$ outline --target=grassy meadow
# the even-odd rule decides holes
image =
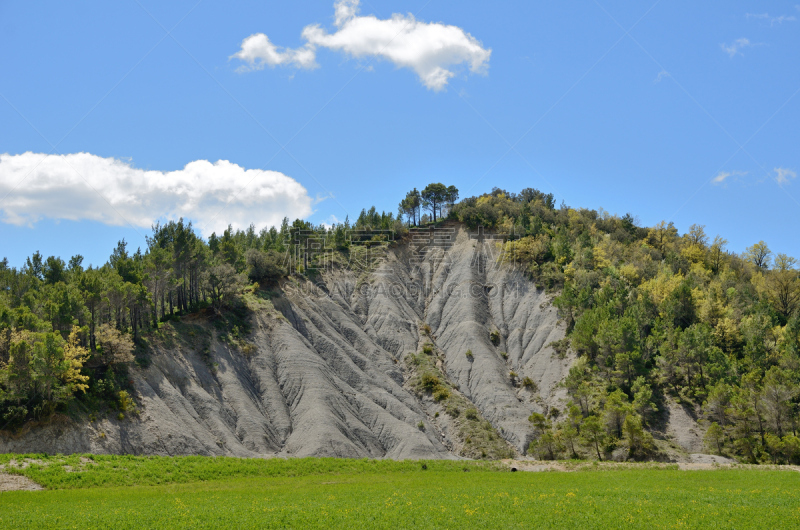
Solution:
[[[794,471],[742,468],[682,472],[675,466],[583,466],[572,472],[512,473],[497,464],[478,462],[407,462],[323,459],[261,460],[191,457],[179,458],[87,456],[56,457],[0,455],[5,471],[22,474],[49,488],[44,492],[0,492],[0,528],[254,528],[564,528],[800,528],[800,474]],[[10,465],[12,461],[29,463],[24,469]]]

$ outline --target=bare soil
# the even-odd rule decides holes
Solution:
[[[0,473],[0,492],[15,491],[34,491],[43,490],[44,488],[27,477],[16,475],[12,475],[4,473]]]

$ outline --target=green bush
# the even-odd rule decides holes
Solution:
[[[118,403],[119,410],[123,412],[136,412],[137,410],[135,402],[127,391],[123,390],[118,393],[119,402]]]
[[[420,381],[423,387],[427,390],[432,392],[437,389],[441,384],[440,379],[435,375],[429,372],[425,372],[420,376]]]
[[[554,350],[559,359],[564,359],[568,351],[570,344],[569,338],[565,337],[563,339],[549,343],[548,346],[551,346]]]
[[[276,282],[281,278],[287,275],[287,271],[283,265],[284,257],[273,249],[266,252],[252,248],[246,251],[245,256],[249,279],[256,282],[272,283]]]

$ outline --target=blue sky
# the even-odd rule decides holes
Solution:
[[[133,1],[112,2],[0,2],[0,166],[0,254],[19,266],[35,250],[64,257],[79,253],[95,264],[103,263],[119,238],[142,247],[151,220],[185,214],[207,233],[224,224],[268,223],[283,215],[302,216],[316,223],[356,217],[365,205],[393,211],[407,190],[434,181],[457,185],[463,198],[498,186],[514,192],[530,186],[554,193],[559,203],[636,215],[645,226],[673,220],[682,232],[695,222],[728,239],[734,252],[762,239],[775,251],[800,257],[796,228],[800,219],[800,134],[800,7],[795,2],[685,1],[482,2],[458,0],[348,0],[335,11],[334,0],[293,2]]]

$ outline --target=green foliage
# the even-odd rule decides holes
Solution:
[[[446,186],[440,183],[432,183],[425,187],[420,195],[422,207],[428,210],[432,213],[433,221],[436,222],[437,218],[444,217],[446,213],[454,204],[458,199],[458,190],[453,186]]]
[[[251,281],[267,284],[275,283],[288,273],[284,265],[284,257],[275,250],[264,251],[256,248],[249,248],[245,253],[245,260],[247,265],[248,277]]]
[[[433,391],[433,395],[434,399],[438,402],[445,401],[451,396],[451,392],[444,386],[440,386],[435,390]]]
[[[712,422],[706,432],[704,439],[707,448],[709,448],[713,453],[721,455],[724,441],[724,431],[717,422]]]
[[[570,339],[566,337],[564,338],[550,343],[549,346],[552,347],[559,359],[565,359],[570,346]]]
[[[522,386],[532,392],[536,392],[538,389],[536,384],[530,377],[526,376],[522,379]]]
[[[408,192],[405,198],[400,203],[398,216],[406,215],[410,224],[415,226],[419,224],[420,220],[420,209],[422,205],[422,198],[420,193],[415,187],[412,191]]]
[[[420,380],[422,387],[426,389],[427,391],[432,392],[436,390],[441,386],[441,382],[439,378],[434,374],[429,372],[425,372],[420,376]]]
[[[135,402],[127,391],[123,390],[118,393],[118,407],[121,412],[128,412],[137,413],[137,407]]]
[[[6,331],[0,334],[0,351],[5,359],[0,365],[0,425],[15,428],[28,419],[37,420],[47,419],[54,412],[68,403],[75,392],[87,391],[89,377],[81,373],[84,364],[89,358],[89,351],[80,345],[79,335],[81,330],[75,326],[66,340],[57,332]]]

